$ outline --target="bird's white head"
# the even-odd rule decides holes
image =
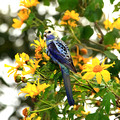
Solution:
[[[47,29],[46,31],[45,29],[44,35],[46,38],[46,40],[50,40],[54,39],[54,40],[58,37],[57,33],[53,30],[51,29]]]

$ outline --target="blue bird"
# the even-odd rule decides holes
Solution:
[[[70,81],[69,69],[76,73],[77,73],[77,72],[73,64],[73,62],[68,48],[66,44],[61,40],[59,38],[56,32],[53,30],[47,29],[49,30],[45,30],[44,36],[46,37],[47,50],[46,51],[48,55],[52,58],[52,60],[60,66],[63,78],[66,91],[68,102],[70,106],[73,105],[74,105],[74,101],[73,97],[72,92]]]

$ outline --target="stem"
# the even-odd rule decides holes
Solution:
[[[88,47],[81,43],[80,41],[76,36],[72,28],[70,27],[69,27],[73,36],[77,41],[78,43],[84,47],[84,48],[89,49],[100,52],[103,54],[105,53],[101,51],[101,50],[90,47]]]
[[[99,43],[102,44],[104,39],[104,35],[101,30],[97,23],[98,22],[94,22],[95,25],[99,32],[100,32],[101,36],[101,41],[100,39]]]
[[[55,107],[56,106],[52,107],[54,106],[43,109],[39,110],[30,111],[31,113],[35,113],[48,110],[49,109],[51,109]]]
[[[116,98],[117,97],[119,100],[120,98],[120,96],[116,95],[111,89],[105,81],[103,79],[104,84],[107,86],[108,90],[114,94]]]
[[[42,21],[36,17],[35,20],[36,18],[36,22],[37,21],[45,27],[46,27],[44,23],[42,22],[44,21]]]

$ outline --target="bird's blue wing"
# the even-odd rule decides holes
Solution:
[[[72,58],[71,57],[67,46],[65,45],[67,44],[63,44],[65,43],[57,40],[54,40],[56,41],[52,41],[47,47],[48,47],[48,50],[52,59],[59,64],[59,62],[64,65],[71,70],[75,72],[76,72],[76,70],[73,64]]]

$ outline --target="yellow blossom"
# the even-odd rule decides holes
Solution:
[[[13,22],[12,27],[16,28],[20,28],[22,25],[23,23],[24,22],[15,18],[13,20],[14,24]]]
[[[79,14],[77,13],[73,10],[70,12],[68,9],[64,14],[63,18],[62,19],[62,20],[66,20],[65,21],[70,19],[70,18],[75,20],[78,21],[79,21],[80,17],[79,19]]]
[[[62,20],[60,24],[63,25],[70,25],[72,27],[76,27],[77,26],[76,21],[79,21],[80,17],[79,19],[79,14],[77,12],[76,14],[74,10],[71,11],[71,13],[68,9],[66,12],[65,10],[64,17],[63,15]]]
[[[42,59],[42,57],[46,59],[47,60],[51,59],[50,58],[44,51],[47,46],[45,41],[42,39],[41,40],[41,36],[39,40],[34,40],[34,43],[36,44],[31,44],[31,46],[35,46],[35,58],[38,59]]]
[[[50,86],[49,84],[47,85],[46,83],[42,84],[39,84],[39,81],[37,85],[33,84],[32,84],[28,82],[26,86],[23,88],[22,88],[20,93],[19,94],[23,93],[27,93],[28,94],[24,97],[29,96],[32,98],[33,98],[37,95],[42,91],[45,92],[45,89]]]
[[[19,18],[22,20],[20,21],[24,21],[28,19],[30,12],[30,11],[31,10],[27,9],[23,8],[25,9],[20,10],[18,14]]]
[[[30,74],[34,74],[37,68],[40,67],[38,64],[40,61],[41,60],[34,60],[33,62],[32,58],[29,62],[31,62],[28,64],[30,65],[26,67],[29,67],[30,70],[26,71],[22,71],[22,74],[25,75]]]
[[[40,3],[38,0],[20,0],[20,6],[23,6],[29,8],[33,6],[35,6]]]
[[[79,15],[77,12],[76,14],[74,10],[72,10],[70,14],[70,18],[75,19],[73,20],[79,21],[80,20]]]
[[[111,22],[107,19],[108,20],[105,20],[103,24],[104,24],[106,29],[110,28],[108,29],[113,30],[113,28],[120,29],[120,17],[116,19],[112,19],[115,21]]]
[[[81,56],[79,52],[79,48],[76,44],[77,50],[77,52],[75,56],[72,56],[74,65],[77,66],[79,66],[80,70],[83,70],[84,63],[85,65],[91,58],[92,57],[86,58],[85,59],[82,55]]]
[[[110,28],[111,29],[112,24],[108,19],[104,21],[103,24],[104,24],[106,29]]]
[[[72,27],[76,27],[77,26],[76,21],[72,21],[68,20],[68,24]]]
[[[104,78],[105,82],[108,82],[110,79],[110,75],[109,71],[105,70],[108,68],[114,65],[116,63],[108,64],[104,64],[105,60],[105,58],[102,63],[101,65],[100,62],[98,58],[94,58],[93,60],[92,58],[92,64],[88,64],[84,65],[84,70],[83,68],[82,72],[86,72],[82,78],[83,79],[87,80],[92,79],[93,79],[93,78],[95,75],[98,83],[99,84],[101,84],[102,78],[103,76],[103,80]]]
[[[43,53],[43,57],[47,60],[51,59],[50,58],[44,51]]]
[[[40,35],[39,40],[34,40],[34,43],[36,44],[31,44],[31,46],[35,46],[35,48],[39,47],[40,45],[41,49],[42,49],[47,47],[46,43],[41,37]]]
[[[118,44],[116,43],[113,44],[113,46],[111,46],[111,48],[120,50],[120,41]]]
[[[23,66],[17,65],[18,66],[13,66],[5,64],[4,66],[7,67],[11,67],[8,71],[9,74],[8,77],[12,74],[14,73],[14,79],[17,75],[17,71],[20,70],[24,70]]]
[[[18,52],[15,56],[15,59],[17,64],[20,65],[26,64],[27,61],[29,61],[29,55],[23,52],[24,53],[18,54]]]

